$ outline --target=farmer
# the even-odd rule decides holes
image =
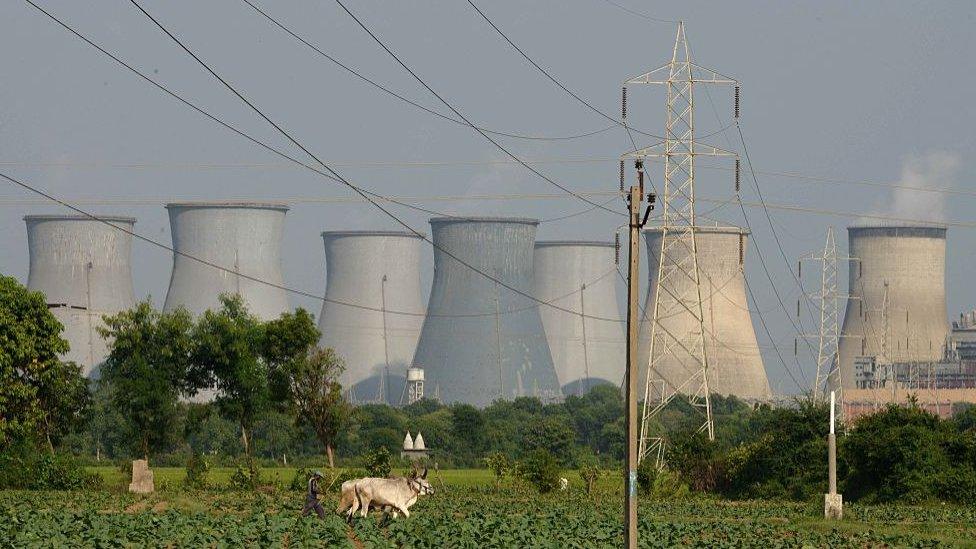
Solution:
[[[302,512],[302,516],[308,516],[313,509],[320,519],[325,519],[325,514],[324,510],[318,499],[318,490],[319,492],[318,482],[322,477],[322,473],[316,469],[313,473],[308,482],[308,487],[305,504]]]

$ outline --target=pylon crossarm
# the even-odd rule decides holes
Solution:
[[[680,157],[688,155],[701,156],[724,157],[738,157],[737,153],[723,149],[719,147],[696,141],[689,141],[686,139],[674,139],[672,142],[683,145],[688,145],[688,149],[693,149],[693,153],[687,150],[683,151],[666,150],[664,141],[657,143],[622,154],[620,159],[624,160],[633,159]]]

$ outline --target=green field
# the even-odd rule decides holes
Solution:
[[[116,468],[98,468],[109,483],[104,490],[89,492],[44,492],[0,491],[0,547],[181,547],[263,546],[268,547],[578,547],[618,547],[622,542],[619,495],[614,478],[606,478],[593,496],[584,493],[576,475],[570,475],[571,490],[541,496],[526,487],[509,485],[495,487],[487,470],[444,470],[438,479],[431,474],[437,494],[421,499],[411,510],[411,517],[394,520],[376,516],[355,520],[351,526],[330,512],[325,520],[298,517],[303,493],[272,485],[248,494],[219,489],[189,493],[179,486],[183,470],[158,468],[154,474],[164,485],[155,495],[135,496],[120,490],[123,478]],[[821,502],[797,503],[692,499],[672,502],[641,501],[640,509],[641,547],[695,546],[700,547],[903,547],[976,546],[976,507],[847,506],[845,521],[824,522]],[[295,471],[288,469],[266,469],[265,474],[288,483]],[[335,489],[326,494],[324,504],[329,511],[336,506]],[[228,478],[231,470],[217,469],[211,478]]]

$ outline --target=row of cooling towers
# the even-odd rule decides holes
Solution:
[[[616,254],[612,242],[536,241],[537,221],[519,218],[440,218],[430,220],[435,249],[433,282],[426,307],[422,299],[421,274],[423,239],[411,233],[387,231],[331,231],[323,233],[327,270],[326,297],[319,319],[323,345],[335,348],[348,366],[342,381],[361,402],[380,397],[398,403],[407,366],[424,367],[427,387],[446,402],[462,401],[478,405],[523,395],[554,396],[603,382],[619,385],[624,372],[624,326],[618,306]],[[290,309],[279,257],[287,206],[261,203],[184,203],[168,205],[175,256],[164,311],[183,306],[195,315],[217,306],[220,293],[239,293],[256,316],[269,320]],[[132,217],[103,217],[117,228],[84,217],[26,216],[30,257],[29,288],[45,292],[51,310],[63,324],[72,349],[66,357],[92,371],[106,356],[106,345],[97,332],[100,317],[135,305],[130,265]],[[906,353],[921,359],[932,345],[939,351],[947,333],[944,290],[944,228],[851,228],[851,254],[860,258],[851,275],[851,300],[844,323],[844,334],[865,333],[882,298],[890,311],[908,309],[910,334],[889,322],[890,341],[905,341]],[[752,399],[768,399],[770,391],[746,299],[743,269],[748,232],[735,228],[702,228],[697,232],[712,392]],[[841,338],[842,383],[853,386],[852,358],[873,351],[874,338],[862,337],[852,349],[853,338]],[[687,365],[663,359],[656,373],[674,385],[681,383]],[[693,317],[679,314],[662,320],[663,329],[685,333]],[[640,362],[646,369],[650,327],[644,316]],[[650,257],[660,250],[660,231],[644,232]],[[650,303],[657,274],[653,268],[646,302]]]

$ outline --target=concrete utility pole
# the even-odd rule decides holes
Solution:
[[[640,231],[647,219],[647,214],[653,209],[654,195],[648,195],[649,205],[642,218],[642,203],[644,195],[642,162],[637,161],[638,185],[630,187],[627,199],[629,218],[629,248],[627,306],[626,398],[627,408],[627,452],[625,478],[625,530],[626,546],[632,549],[637,547],[637,469],[639,460],[638,445],[639,428],[637,415],[638,355],[638,316],[639,276],[638,272]]]
[[[829,491],[825,496],[825,504],[824,511],[826,519],[841,519],[843,515],[843,504],[842,495],[837,493],[836,456],[835,413],[835,392],[831,390],[830,401],[830,422],[828,438],[828,463]]]

